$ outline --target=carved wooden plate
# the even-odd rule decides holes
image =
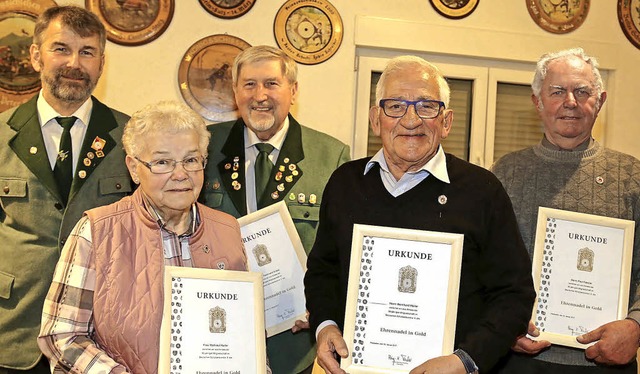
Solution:
[[[246,13],[252,8],[256,1],[257,0],[199,0],[199,1],[203,8],[213,15],[220,18],[229,19],[240,17]]]
[[[299,63],[311,65],[323,62],[333,56],[339,48],[343,37],[343,25],[340,15],[335,7],[326,0],[289,0],[280,7],[274,22],[274,33],[277,44],[285,53]]]
[[[590,5],[590,0],[526,0],[527,8],[531,17],[538,26],[551,33],[562,34],[570,32],[581,26],[587,16]]]
[[[85,0],[86,8],[96,14],[105,26],[108,40],[121,45],[132,46],[149,43],[159,37],[169,25],[173,16],[174,8],[174,0]]]
[[[0,1],[0,112],[28,101],[41,87],[39,75],[33,68],[31,64],[29,50],[32,43],[34,28],[37,17],[48,8],[57,5],[53,0],[32,0],[30,1]]]
[[[623,32],[627,38],[635,47],[640,49],[640,0],[618,0],[618,19]]]
[[[480,0],[430,0],[431,4],[438,13],[445,17],[453,19],[458,19],[466,17],[472,13],[476,8]]]
[[[210,121],[219,122],[234,120],[238,118],[237,108],[233,92],[231,71],[235,57],[242,51],[251,45],[236,36],[226,35],[211,35],[196,42],[187,50],[182,59],[179,67],[178,78],[181,93],[187,104],[205,118]]]

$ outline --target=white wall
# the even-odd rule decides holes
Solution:
[[[330,0],[343,17],[344,35],[341,47],[331,59],[318,65],[299,65],[300,94],[298,102],[293,109],[294,114],[302,123],[330,134],[351,145],[353,140],[355,82],[354,63],[356,54],[375,45],[396,49],[402,54],[416,50],[424,50],[447,56],[467,55],[498,60],[533,62],[544,52],[579,45],[600,59],[602,67],[610,70],[608,108],[605,124],[605,144],[609,147],[640,157],[640,148],[635,145],[640,137],[638,87],[640,80],[640,51],[627,40],[618,24],[616,0],[591,1],[591,8],[583,25],[571,33],[560,35],[548,33],[537,26],[529,16],[524,1],[482,0],[473,14],[461,20],[451,20],[438,15],[427,0]],[[207,13],[197,0],[175,0],[175,13],[167,30],[156,40],[140,46],[127,47],[108,42],[107,63],[103,76],[95,95],[111,106],[130,113],[148,103],[166,99],[182,100],[177,83],[178,66],[184,53],[193,43],[206,36],[226,33],[240,38],[252,45],[264,44],[275,45],[273,34],[273,20],[283,1],[271,0],[258,0],[250,11],[242,17],[230,20],[219,19]],[[58,0],[58,4],[72,4],[84,6],[84,0]]]

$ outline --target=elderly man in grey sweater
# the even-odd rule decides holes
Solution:
[[[582,49],[577,48],[543,55],[538,63],[532,87],[532,100],[544,125],[544,139],[535,146],[508,154],[495,163],[493,171],[503,184],[512,201],[522,235],[529,254],[533,255],[538,207],[546,207],[636,221],[629,308],[626,319],[610,322],[576,338],[581,343],[596,343],[585,350],[553,345],[547,341],[535,341],[526,337],[519,338],[498,373],[637,373],[636,355],[640,334],[640,292],[638,282],[640,263],[640,161],[629,155],[607,149],[592,138],[592,129],[598,114],[607,97],[595,58],[586,55]],[[530,323],[529,334],[536,337],[540,332]]]

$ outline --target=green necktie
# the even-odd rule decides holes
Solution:
[[[56,117],[56,121],[63,127],[63,131],[60,142],[59,149],[56,159],[56,163],[54,169],[54,174],[57,185],[64,204],[67,204],[73,178],[72,171],[73,156],[72,151],[72,140],[70,131],[77,118],[75,117]]]
[[[258,154],[256,158],[255,167],[254,165],[255,174],[256,200],[258,204],[258,209],[261,208],[259,203],[264,193],[269,180],[269,179],[273,165],[268,157],[275,147],[268,143],[257,143],[255,145],[258,150]]]

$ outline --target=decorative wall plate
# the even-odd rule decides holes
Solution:
[[[30,99],[41,87],[39,75],[32,67],[29,50],[32,43],[34,28],[37,17],[48,8],[57,5],[53,0],[33,0],[29,1],[0,1],[0,112],[23,103]]]
[[[257,0],[199,0],[200,4],[211,14],[217,17],[227,19],[236,18],[241,16],[248,12],[252,8],[256,1]]]
[[[536,24],[543,29],[551,33],[562,34],[570,32],[581,26],[587,16],[590,5],[590,0],[526,0],[526,4],[530,15]]]
[[[640,49],[640,0],[618,0],[618,5],[617,9],[618,19],[623,32],[629,41],[636,47]]]
[[[326,0],[288,0],[279,10],[274,21],[274,33],[277,44],[285,53],[299,63],[311,65],[320,63],[325,61],[335,54],[340,46],[343,36],[343,26],[341,18],[336,8]]]
[[[237,107],[234,99],[231,71],[235,57],[242,51],[250,46],[247,42],[234,36],[226,35],[211,35],[200,40],[193,44],[184,55],[179,66],[178,79],[181,94],[188,105],[209,121],[220,122],[238,119]]]
[[[174,8],[174,0],[85,0],[86,8],[96,14],[106,27],[108,40],[121,45],[131,46],[149,43],[159,37],[169,25],[173,16]]]
[[[445,17],[453,19],[458,19],[466,17],[472,13],[476,8],[480,0],[430,0],[431,4],[438,13]]]

